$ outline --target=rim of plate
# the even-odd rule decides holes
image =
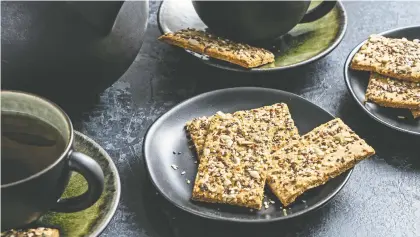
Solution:
[[[95,231],[91,232],[89,236],[96,237],[100,235],[105,229],[106,228],[113,217],[114,216],[119,204],[121,193],[121,185],[119,173],[112,159],[106,151],[96,142],[92,139],[86,135],[80,132],[75,130],[75,137],[79,136],[83,139],[87,141],[97,148],[99,153],[101,153],[106,160],[108,160],[109,168],[111,170],[114,172],[114,177],[115,195],[112,201],[110,209],[105,218],[103,219],[101,224],[99,224]]]

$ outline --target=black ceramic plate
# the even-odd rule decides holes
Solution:
[[[350,176],[351,170],[331,180],[324,185],[309,191],[284,211],[277,198],[270,192],[266,190],[265,194],[276,203],[267,209],[263,208],[259,211],[250,212],[250,209],[218,204],[210,204],[197,202],[190,200],[194,181],[197,170],[196,157],[194,150],[190,149],[184,127],[186,122],[196,117],[212,115],[218,111],[231,112],[247,109],[255,108],[280,102],[287,103],[300,134],[305,134],[317,126],[334,118],[331,114],[303,98],[293,94],[279,90],[260,88],[231,88],[205,93],[187,100],[176,106],[158,119],[150,128],[146,135],[144,145],[144,154],[149,174],[153,183],[163,196],[180,208],[193,214],[212,219],[240,222],[267,222],[292,218],[316,209],[326,203],[343,188]],[[171,165],[179,166],[177,170],[172,169]],[[187,173],[181,175],[182,170]],[[192,181],[189,185],[186,180]]]
[[[371,117],[389,127],[409,134],[420,135],[420,119],[415,120],[408,109],[399,109],[382,107],[372,103],[368,103],[364,104],[366,88],[367,88],[369,76],[370,72],[357,71],[350,68],[351,61],[354,55],[366,41],[364,41],[354,48],[354,49],[349,55],[346,61],[344,69],[344,77],[348,88],[350,92],[362,109],[370,115]],[[379,34],[387,37],[396,38],[402,38],[404,37],[410,40],[416,39],[420,39],[420,26],[410,26],[396,29],[380,33]],[[397,118],[402,115],[405,119]]]
[[[252,69],[246,69],[230,63],[205,56],[186,50],[201,60],[208,65],[228,70],[247,72],[262,72],[282,70],[300,66],[313,62],[325,56],[333,50],[341,41],[344,36],[347,25],[347,17],[344,7],[340,1],[330,13],[319,19],[311,23],[299,24],[284,36],[264,47],[272,51],[275,56],[275,62],[264,66]],[[162,2],[158,15],[158,21],[159,27],[162,33],[173,32],[185,28],[193,28],[202,30],[206,30],[207,26],[201,21],[194,9],[191,0],[182,0],[172,1],[168,0]],[[310,9],[318,4],[321,1],[311,1]]]

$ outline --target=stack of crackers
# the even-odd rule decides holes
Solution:
[[[352,69],[367,71],[371,71],[369,82],[366,93],[366,100],[371,101],[381,106],[395,108],[403,108],[411,110],[414,118],[420,118],[420,41],[416,39],[412,41],[405,39],[407,38],[397,39],[388,38],[378,35],[372,35],[356,54],[352,60],[351,65]]]
[[[305,135],[300,136],[286,104],[280,103],[272,105],[243,111],[238,111],[232,114],[219,112],[212,116],[196,118],[188,122],[186,126],[199,158],[199,165],[192,193],[192,199],[198,201],[227,204],[258,209],[262,207],[265,185],[267,184],[283,205],[287,206],[294,202],[297,197],[309,189],[319,186],[349,169],[361,160],[375,154],[374,149],[367,144],[339,119],[332,120],[316,128]]]
[[[173,33],[167,33],[159,37],[159,40],[191,51],[217,59],[225,61],[247,68],[255,68],[269,63],[274,62],[274,54],[265,49],[251,46],[250,45],[236,42],[207,33],[206,32],[193,29],[184,29]]]

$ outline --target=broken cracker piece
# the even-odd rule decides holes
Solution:
[[[420,110],[411,110],[411,112],[413,116],[415,119],[420,118]]]
[[[207,134],[207,132],[211,118],[203,116],[204,117],[195,118],[190,121],[189,120],[186,124],[186,129],[196,150],[197,156],[199,159],[203,148]]]

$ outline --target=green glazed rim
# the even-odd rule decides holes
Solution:
[[[105,150],[93,140],[79,132],[75,131],[74,149],[91,157],[99,163],[104,172],[105,180],[104,192],[98,201],[92,206],[85,210],[72,213],[67,213],[49,212],[42,216],[37,222],[32,225],[35,227],[43,227],[58,228],[61,236],[78,237],[86,236],[93,237],[98,236],[106,227],[115,213],[120,199],[121,187],[118,171],[111,158]],[[79,173],[73,173],[71,177],[68,185],[62,197],[69,197],[79,195],[87,190],[87,184],[84,178]]]

